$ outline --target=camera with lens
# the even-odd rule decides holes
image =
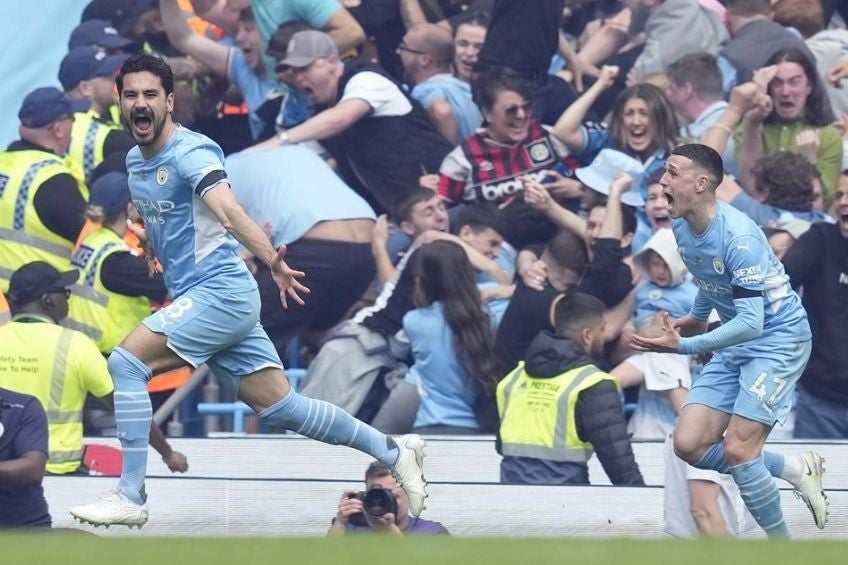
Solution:
[[[365,514],[375,517],[382,516],[389,513],[394,514],[397,519],[397,503],[393,493],[379,485],[373,485],[366,491],[360,491],[356,494],[352,494],[349,498],[357,498],[362,501],[364,513],[357,513],[350,516],[350,524],[359,527],[370,527],[366,519]]]

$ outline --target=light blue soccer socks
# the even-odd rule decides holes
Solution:
[[[370,426],[356,419],[340,408],[328,402],[314,399],[298,394],[293,389],[286,396],[257,415],[267,424],[288,429],[305,436],[326,443],[346,445],[368,454],[392,468],[398,459],[399,449],[394,440]]]
[[[761,456],[751,461],[730,467],[730,473],[740,490],[741,496],[751,514],[770,538],[789,538],[789,532],[785,523],[780,503],[780,493],[774,480]]]
[[[118,436],[122,449],[123,465],[118,490],[131,501],[137,504],[143,504],[145,496],[143,492],[147,461],[150,428],[152,419],[152,408],[146,384],[152,376],[151,370],[132,354],[121,348],[117,348],[109,355],[108,368],[115,386],[114,401]]]
[[[773,477],[782,478],[787,458],[785,455],[774,452],[763,451],[762,455],[764,464]]]
[[[803,478],[804,464],[799,456],[787,456],[781,453],[768,451],[762,451],[763,463],[773,477],[783,479],[793,484],[797,483]],[[723,441],[719,441],[710,446],[698,462],[692,465],[700,469],[714,470],[725,474],[729,473],[730,466],[725,456],[724,445]]]
[[[700,469],[713,470],[726,474],[729,472],[729,464],[726,458],[725,453],[724,445],[723,441],[718,441],[708,448],[701,457],[693,466]]]

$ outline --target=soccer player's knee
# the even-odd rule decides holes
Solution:
[[[730,433],[728,433],[724,440],[724,444],[725,456],[728,462],[731,466],[746,463],[756,458],[759,454],[759,448],[751,443],[743,441]]]
[[[673,446],[676,456],[690,464],[693,465],[699,461],[703,454],[704,447],[700,441],[697,441],[695,436],[689,435],[681,432],[676,428],[673,437]]]
[[[146,385],[151,375],[150,369],[131,353],[119,347],[118,346],[109,356],[107,364],[111,376],[115,385],[116,390],[146,390]]]

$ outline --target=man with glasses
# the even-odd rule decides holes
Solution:
[[[49,426],[49,458],[46,471],[51,474],[88,474],[83,462],[83,409],[86,395],[90,393],[112,409],[113,384],[106,363],[95,343],[82,333],[58,325],[68,314],[68,300],[80,274],[77,270],[59,271],[45,262],[35,261],[23,266],[12,274],[8,294],[13,315],[12,322],[0,326],[0,387],[38,398],[46,412]],[[184,472],[187,468],[186,458],[180,453],[172,450],[156,426],[151,426],[151,443],[172,471]]]
[[[435,24],[424,23],[416,26],[408,31],[397,48],[397,52],[402,62],[407,80],[414,86],[411,91],[412,97],[419,101],[428,112],[439,131],[454,144],[458,144],[473,134],[482,123],[483,118],[472,98],[471,84],[452,75],[451,66],[454,56],[453,39],[450,32]]]
[[[88,190],[84,184],[81,171],[64,158],[69,148],[74,112],[84,109],[85,103],[69,100],[58,88],[37,88],[25,97],[18,115],[20,120],[20,139],[12,143],[6,151],[0,152],[0,292],[8,290],[9,278],[16,269],[32,261],[44,261],[59,270],[69,269],[72,248],[83,226]]]
[[[313,30],[304,30],[294,34],[288,44],[286,55],[276,67],[277,74],[289,70],[295,84],[320,112],[300,125],[280,132],[275,137],[255,146],[254,149],[264,149],[288,143],[332,140],[329,147],[348,182],[365,190],[381,211],[390,210],[419,186],[420,177],[437,172],[443,158],[452,148],[450,142],[438,131],[421,105],[380,67],[364,59],[342,62],[335,44],[328,34]]]

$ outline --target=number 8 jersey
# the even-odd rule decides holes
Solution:
[[[256,283],[237,254],[238,243],[225,229],[202,200],[204,194],[222,182],[227,182],[223,164],[223,152],[217,144],[205,136],[178,125],[176,130],[166,144],[151,159],[144,159],[138,146],[131,149],[126,160],[133,203],[143,219],[157,257],[164,267],[166,285],[172,297],[179,297],[192,287],[199,285],[221,289],[251,289],[256,287]]]

